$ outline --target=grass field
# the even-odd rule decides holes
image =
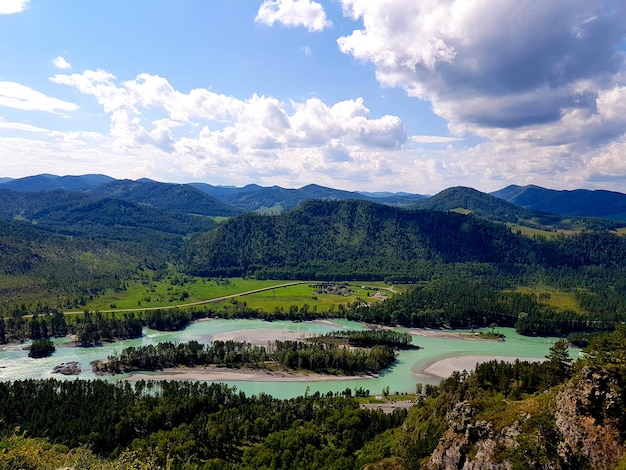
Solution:
[[[512,232],[516,233],[518,232],[523,235],[527,237],[542,237],[550,239],[558,237],[559,233],[552,231],[529,227],[517,224],[507,224],[510,228]]]
[[[284,284],[290,282],[282,280],[261,280],[237,278],[225,279],[207,279],[181,275],[173,275],[159,281],[153,281],[146,279],[126,282],[123,289],[110,290],[84,307],[89,310],[141,309],[186,304],[227,296]],[[367,282],[367,288],[362,284],[352,284],[348,286],[351,291],[336,295],[332,293],[315,293],[316,280],[296,285],[278,288],[241,297],[240,301],[244,302],[251,308],[260,309],[270,312],[278,308],[288,309],[293,305],[301,307],[307,303],[312,310],[326,311],[341,304],[353,303],[358,300],[376,302],[381,301],[381,294],[376,295],[378,291],[384,292],[388,298],[394,294],[383,289],[390,287],[382,282]]]
[[[306,304],[313,310],[326,311],[337,308],[340,304],[347,305],[359,301],[376,303],[382,301],[382,293],[389,298],[394,294],[386,290],[389,286],[381,282],[369,282],[365,284],[357,283],[351,283],[345,287],[350,290],[343,293],[316,293],[316,287],[317,281],[312,281],[300,285],[283,287],[248,295],[241,298],[249,307],[271,312],[280,307],[286,311],[293,305],[300,307]]]
[[[181,275],[174,275],[159,281],[153,281],[145,279],[125,283],[125,289],[109,290],[103,295],[88,303],[85,308],[91,310],[128,309],[160,307],[191,303],[240,293],[276,285],[283,284],[287,281],[244,279],[240,278],[226,279],[207,279]]]
[[[531,293],[536,295],[540,303],[554,307],[560,310],[570,310],[578,312],[581,312],[581,308],[576,299],[574,291],[566,291],[547,286],[543,287],[531,287],[521,286],[516,289],[516,292],[527,293]]]

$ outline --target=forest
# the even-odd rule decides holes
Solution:
[[[506,224],[539,223],[525,219],[536,215],[485,202],[486,212],[498,210],[498,218],[490,220],[477,210],[468,215],[454,211],[466,196],[457,194],[448,209],[433,210],[382,205],[364,201],[312,200],[279,215],[243,214],[214,206],[233,217],[218,223],[209,216],[210,204],[183,188],[161,195],[156,187],[138,189],[133,185],[112,186],[101,194],[71,195],[67,190],[18,198],[12,193],[0,193],[6,203],[0,211],[0,343],[34,340],[29,352],[34,359],[54,353],[53,338],[72,335],[81,348],[141,335],[145,327],[163,331],[180,330],[199,318],[257,318],[270,321],[339,318],[364,322],[374,327],[482,328],[511,326],[524,335],[562,336],[544,362],[487,362],[470,371],[456,373],[438,385],[417,386],[410,408],[385,413],[375,405],[405,399],[384,393],[381,401],[362,389],[279,400],[263,394],[249,396],[222,384],[175,382],[116,383],[103,380],[15,380],[0,383],[0,468],[146,469],[349,468],[361,469],[474,468],[626,468],[624,438],[626,433],[624,352],[626,348],[626,237],[613,232],[615,223],[587,221],[592,229],[530,237]],[[206,364],[235,367],[273,363],[287,368],[347,374],[379,372],[395,361],[394,348],[408,347],[406,335],[380,328],[363,333],[333,333],[314,342],[277,342],[264,348],[231,342],[173,344],[127,349],[99,366],[106,373]],[[365,298],[326,307],[314,298],[286,307],[256,308],[241,298],[203,305],[145,309],[145,297],[139,297],[132,311],[87,309],[88,303],[110,292],[124,296],[131,285],[140,285],[146,294],[167,275],[180,280],[170,286],[181,304],[188,298],[176,286],[195,280],[239,276],[243,278],[346,282],[382,281],[403,287],[402,292],[378,303]],[[585,347],[580,359],[572,363],[567,349],[569,343]],[[191,202],[197,213],[181,213],[177,199]],[[127,199],[112,197],[118,189]]]
[[[376,374],[391,366],[395,360],[395,354],[393,348],[387,345],[375,344],[368,348],[350,349],[331,343],[296,341],[276,341],[266,347],[228,340],[230,341],[214,341],[206,345],[193,341],[182,343],[162,342],[155,345],[124,348],[120,354],[92,364],[93,370],[98,374],[118,374],[135,371],[152,371],[183,366],[187,367],[212,366],[236,368],[258,368],[272,370],[279,366],[291,371],[310,371],[338,375]]]

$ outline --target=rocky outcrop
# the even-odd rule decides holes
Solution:
[[[558,454],[570,468],[592,468],[600,470],[613,468],[620,460],[625,451],[619,430],[624,411],[624,406],[617,380],[607,370],[585,367],[581,372],[579,379],[571,381],[557,397],[557,405],[556,424],[564,439],[558,446]]]
[[[499,433],[495,433],[491,422],[483,420],[473,420],[476,411],[467,400],[456,404],[447,416],[450,425],[433,453],[427,466],[429,470],[459,469],[468,470],[508,470],[513,467],[507,462],[496,462],[495,453],[497,448],[506,447],[513,447],[517,445],[516,438],[520,432],[520,425],[518,421],[514,422],[512,426],[504,427]]]
[[[73,361],[69,361],[71,362],[62,363],[58,365],[53,368],[52,373],[59,373],[65,375],[78,375],[81,371],[81,367],[80,363]]]
[[[609,470],[616,467],[626,453],[626,447],[620,431],[626,421],[626,414],[622,392],[623,378],[610,370],[587,366],[574,378],[563,386],[562,390],[550,399],[557,390],[545,391],[546,395],[536,396],[535,402],[518,402],[520,412],[514,422],[497,432],[491,422],[477,419],[477,412],[468,401],[458,402],[447,415],[449,426],[440,440],[427,465],[428,470],[460,469],[467,470],[499,470],[510,469],[521,464],[531,468],[554,469],[579,469]],[[545,408],[547,401],[553,401],[549,409]]]

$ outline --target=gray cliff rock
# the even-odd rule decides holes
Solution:
[[[583,468],[588,467],[600,470],[613,468],[620,460],[625,451],[620,434],[620,415],[624,405],[617,382],[606,370],[584,367],[579,379],[569,383],[557,397],[556,425],[563,436],[563,440],[558,447],[559,456],[572,468]]]

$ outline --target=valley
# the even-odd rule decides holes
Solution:
[[[494,195],[459,186],[433,196],[345,192],[313,185],[298,189],[166,184],[148,180],[118,180],[100,175],[65,177],[41,176],[0,182],[0,388],[3,394],[1,430],[11,450],[43,448],[51,455],[81,453],[104,468],[134,455],[149,468],[270,468],[268,455],[313,440],[298,462],[342,462],[339,468],[388,468],[438,468],[435,463],[460,445],[459,462],[477,460],[477,450],[492,445],[499,450],[489,460],[533,467],[526,447],[540,448],[547,461],[560,463],[593,462],[590,452],[572,447],[572,433],[592,418],[622,431],[625,413],[621,400],[626,312],[626,245],[619,193],[575,192],[570,206],[566,194],[531,188],[506,188]],[[412,348],[351,344],[349,332],[409,332]],[[599,389],[606,402],[586,395],[590,407],[576,410],[569,406],[576,393]],[[43,357],[30,358],[27,350],[36,341]],[[67,377],[51,371],[61,364],[70,364]],[[328,334],[327,342],[308,343],[311,337]],[[479,435],[463,434],[464,425],[481,430]],[[623,450],[624,440],[614,437],[612,444]],[[609,419],[608,403],[619,403]],[[65,451],[52,445],[64,441]]]

